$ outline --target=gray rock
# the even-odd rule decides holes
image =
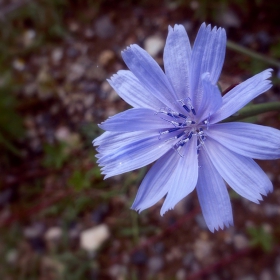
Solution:
[[[24,236],[29,239],[30,238],[35,238],[40,237],[43,233],[44,229],[44,225],[41,223],[35,223],[30,226],[24,228],[23,233]]]
[[[36,82],[32,82],[30,83],[29,83],[25,85],[23,90],[25,95],[29,97],[32,96],[34,96],[37,90],[37,84]]]
[[[34,42],[35,36],[36,38],[36,34],[35,30],[31,29],[27,29],[29,30],[26,30],[23,34],[22,40],[25,47],[30,47]]]
[[[243,276],[238,279],[240,280],[257,280],[257,278],[253,275],[245,275],[247,276]]]
[[[86,71],[85,75],[88,80],[92,80],[103,81],[105,80],[106,76],[107,75],[105,70],[104,70],[102,66],[95,64],[86,69]]]
[[[257,38],[263,46],[267,46],[267,45],[271,44],[272,39],[271,39],[270,35],[265,31],[263,30],[259,32],[258,32],[256,36],[257,36]]]
[[[182,280],[187,279],[187,277],[186,279],[187,275],[186,271],[182,268],[180,269],[176,272],[176,279],[178,280]]]
[[[158,256],[153,256],[155,257],[151,257],[148,261],[148,267],[150,272],[152,273],[156,273],[162,269],[164,265],[164,261],[162,257]]]
[[[217,275],[211,275],[209,279],[210,280],[218,280],[223,279],[221,278]],[[228,277],[228,279],[229,279],[229,278]]]
[[[262,280],[273,280],[274,278],[272,274],[268,269],[264,269],[261,273],[259,279]]]
[[[19,254],[17,250],[16,249],[12,249],[8,251],[6,255],[6,259],[7,263],[10,263],[8,264],[12,265],[16,264],[17,260],[18,260]]]
[[[232,27],[236,28],[240,27],[241,23],[241,22],[238,16],[234,11],[230,10],[227,10],[222,13],[219,13],[219,17],[218,20],[220,23],[222,25],[226,27]]]
[[[274,267],[276,275],[279,277],[280,280],[280,257],[278,257],[275,262],[275,269]]]
[[[164,252],[165,248],[164,244],[162,242],[159,242],[155,243],[153,248],[155,253],[160,254],[162,254]]]
[[[11,199],[13,194],[13,189],[11,188],[4,190],[1,192],[0,193],[0,205],[1,207],[8,203],[8,201],[9,203]]]
[[[182,261],[184,266],[187,267],[189,267],[193,261],[194,259],[194,254],[191,252],[188,253],[184,256]]]
[[[76,81],[81,78],[84,74],[86,69],[85,70],[85,66],[78,63],[74,63],[76,64],[71,65],[67,76],[67,80],[70,82]]]
[[[115,32],[115,28],[109,16],[105,15],[97,19],[94,26],[95,27],[96,35],[99,37],[104,39],[109,38],[113,36]]]
[[[280,207],[277,205],[267,203],[263,205],[263,209],[265,213],[265,214],[267,217],[271,217],[278,216],[280,213]]]
[[[61,48],[56,48],[52,51],[51,56],[52,62],[56,64],[60,62],[63,56],[63,49]]]
[[[194,254],[197,260],[201,261],[204,260],[210,256],[212,252],[212,243],[206,240],[201,240],[199,239],[195,241],[194,246]]]
[[[126,279],[125,277],[127,273],[127,271],[126,267],[118,264],[116,264],[109,267],[108,271],[110,276],[114,279]]]
[[[249,243],[248,239],[243,235],[241,234],[236,234],[233,238],[233,243],[236,249],[241,250],[239,249],[243,249],[247,247],[248,247]]]
[[[131,262],[136,265],[142,265],[146,264],[147,260],[147,254],[142,250],[137,250],[139,251],[135,251],[132,255],[131,258]]]

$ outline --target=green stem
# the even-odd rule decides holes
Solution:
[[[224,120],[223,122],[230,122],[244,119],[250,117],[255,116],[262,113],[273,111],[280,111],[280,102],[267,102],[269,103],[256,104],[248,105],[242,109],[237,112],[238,113]]]
[[[280,68],[280,62],[279,62],[276,60],[260,54],[249,49],[245,47],[239,45],[229,40],[227,42],[227,46],[228,48],[238,52],[249,56],[253,58],[261,61],[267,64],[269,64],[278,68]]]

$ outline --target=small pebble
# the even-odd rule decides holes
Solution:
[[[111,50],[105,50],[103,51],[102,51],[98,59],[98,63],[103,66],[106,66],[115,56],[114,52]]]
[[[127,273],[127,268],[124,266],[117,264],[115,264],[108,268],[109,275],[114,279],[126,279],[125,277]]]
[[[139,250],[135,252],[134,252],[131,257],[131,262],[136,265],[142,265],[146,264],[147,260],[147,255],[143,250]]]
[[[84,74],[86,69],[85,68],[83,65],[76,63],[71,65],[69,71],[67,75],[67,79],[69,82],[73,82],[79,80]]]
[[[25,61],[19,58],[16,58],[12,63],[12,64],[14,68],[15,69],[19,71],[23,71],[25,68]]]
[[[241,23],[241,21],[237,14],[232,10],[231,10],[228,9],[223,12],[218,14],[218,20],[222,26],[227,27],[231,27],[236,28],[240,27]]]
[[[187,275],[186,271],[182,268],[180,269],[176,272],[176,279],[179,280],[183,280],[187,279],[187,277],[186,279]]]
[[[97,19],[95,23],[95,29],[97,36],[103,39],[109,38],[113,36],[115,33],[115,28],[108,14]]]
[[[102,222],[107,214],[108,214],[109,208],[108,204],[102,203],[104,204],[101,204],[96,208],[92,214],[92,219],[96,224],[97,222],[97,224]]]
[[[148,267],[151,273],[156,273],[160,271],[164,266],[164,262],[163,258],[158,256],[154,256],[154,257],[149,258],[148,263]]]
[[[90,228],[81,232],[80,241],[80,247],[84,249],[90,253],[95,251],[109,238],[110,234],[108,226],[105,224],[103,224],[98,226]]]
[[[264,269],[261,273],[259,279],[260,280],[273,280],[275,279],[272,274],[268,269]]]
[[[153,57],[155,57],[163,48],[165,44],[165,40],[163,40],[160,36],[154,35],[156,36],[151,36],[146,39],[144,43],[144,47],[147,52]]]
[[[56,48],[52,51],[51,56],[52,62],[55,63],[55,64],[60,62],[63,56],[63,49],[61,48]]]
[[[55,241],[59,240],[62,236],[62,229],[59,227],[52,227],[50,228],[46,231],[44,236],[47,241]]]
[[[23,231],[23,235],[27,238],[34,238],[42,236],[44,229],[44,225],[41,223],[35,223],[31,225],[32,226],[25,227]]]
[[[102,65],[99,65],[96,64],[92,65],[88,68],[87,69],[85,73],[85,77],[89,80],[95,80],[101,82],[102,82],[106,79],[107,75],[106,71],[104,70]]]
[[[184,256],[182,261],[184,266],[187,267],[189,267],[193,261],[194,259],[194,254],[191,252],[188,253]]]
[[[276,204],[265,203],[263,206],[263,210],[266,216],[269,217],[275,217],[280,215],[280,206],[279,206]]]
[[[159,242],[155,243],[153,248],[155,253],[160,254],[162,254],[164,251],[165,247],[163,243],[162,242]]]
[[[211,242],[204,240],[199,240],[201,239],[197,240],[196,240],[194,244],[194,254],[197,259],[201,261],[204,260],[210,256],[212,252],[212,243],[209,243]]]
[[[234,235],[233,239],[233,243],[236,249],[241,250],[239,249],[243,249],[249,246],[249,242],[247,238],[243,235],[241,234],[237,234],[235,235]]]
[[[36,34],[35,30],[31,29],[26,30],[23,34],[23,45],[26,47],[28,47],[32,45],[36,36]]]
[[[12,249],[10,250],[9,250],[6,256],[6,261],[11,265],[15,265],[18,259],[18,255],[19,255],[17,250],[16,249]]]
[[[275,262],[274,269],[277,276],[277,278],[278,276],[280,280],[280,256],[278,257],[277,257]]]
[[[243,276],[238,279],[240,280],[257,280],[257,278],[253,275],[245,275],[247,276]]]

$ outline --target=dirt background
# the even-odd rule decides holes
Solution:
[[[192,43],[202,21],[226,28],[229,40],[275,61],[274,65],[228,48],[220,83],[223,89],[242,81],[256,73],[270,67],[274,69],[272,89],[256,99],[254,103],[280,101],[279,72],[277,65],[280,55],[280,23],[279,12],[280,4],[276,1],[223,0],[213,1],[93,1],[40,0],[36,1],[0,1],[0,148],[0,279],[17,279],[202,279],[217,280],[221,279],[264,280],[280,279],[280,189],[279,160],[259,162],[274,184],[274,192],[257,205],[242,198],[230,190],[235,226],[212,234],[205,225],[195,191],[162,218],[158,213],[162,202],[138,215],[129,209],[147,168],[104,181],[95,162],[95,151],[90,142],[101,133],[96,124],[114,114],[129,108],[110,87],[106,80],[119,69],[126,69],[119,53],[130,44],[135,43],[147,49],[162,67],[162,53],[169,25],[184,24]],[[251,118],[253,122],[280,128],[279,112],[270,112]]]

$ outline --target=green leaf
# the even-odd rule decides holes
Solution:
[[[45,153],[42,164],[44,166],[49,168],[60,169],[70,156],[68,152],[67,151],[67,144],[63,142],[59,142],[59,143],[53,145],[49,144],[45,144],[43,148]]]
[[[270,233],[265,230],[263,226],[259,226],[261,227],[254,227],[248,228],[248,232],[251,238],[250,243],[251,246],[256,247],[260,247],[266,252],[268,252],[272,250],[273,246],[273,237]]]

